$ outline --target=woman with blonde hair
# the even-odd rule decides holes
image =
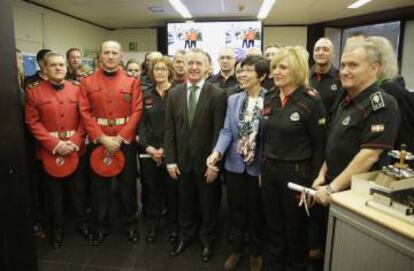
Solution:
[[[276,87],[266,95],[263,112],[263,156],[261,173],[262,191],[262,196],[268,228],[268,234],[264,266],[264,270],[305,270],[308,252],[307,223],[305,208],[298,208],[301,197],[295,192],[288,189],[287,183],[292,182],[309,187],[316,176],[323,161],[326,119],[322,101],[316,91],[308,86],[309,71],[308,64],[308,54],[303,47],[283,47],[275,55],[270,66],[270,71]]]

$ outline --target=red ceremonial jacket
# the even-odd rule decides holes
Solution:
[[[60,140],[58,137],[50,134],[50,132],[58,132],[75,131],[75,133],[68,139],[80,148],[80,154],[84,153],[84,145],[86,132],[81,121],[78,105],[79,101],[79,87],[75,82],[69,81],[65,81],[62,89],[55,90],[49,81],[44,81],[39,84],[28,87],[26,93],[25,116],[25,121],[29,129],[40,144],[40,148],[38,148],[36,154],[37,158],[42,159],[44,152],[53,152],[57,146]]]
[[[125,72],[120,70],[110,76],[105,75],[103,69],[98,69],[91,75],[81,79],[80,88],[80,110],[83,122],[88,133],[93,142],[103,135],[112,136],[120,136],[130,144],[135,138],[136,130],[142,114],[142,98],[139,81],[134,77],[129,75]],[[128,118],[126,124],[110,126],[99,125],[96,120],[99,118],[113,120],[121,118]]]

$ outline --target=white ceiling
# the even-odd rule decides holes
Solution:
[[[108,28],[129,28],[162,26],[168,21],[182,21],[180,15],[173,9],[168,0],[32,0],[28,2],[37,3]],[[265,25],[277,24],[278,25],[309,24],[322,22],[386,10],[414,5],[414,0],[373,0],[361,8],[357,9],[346,9],[351,4],[356,0],[277,0],[268,16],[264,21]],[[217,19],[224,20],[255,19],[261,4],[263,0],[181,0],[188,8],[194,19]],[[154,13],[148,10],[153,7],[162,11],[158,13]]]

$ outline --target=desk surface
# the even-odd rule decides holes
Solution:
[[[359,214],[364,217],[384,226],[396,232],[409,238],[414,240],[414,225],[407,223],[389,215],[372,208],[366,206],[365,203],[369,198],[361,195],[353,191],[349,190],[344,192],[336,193],[332,195],[334,203],[352,211]]]

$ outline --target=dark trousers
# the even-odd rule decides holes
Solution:
[[[248,48],[253,47],[254,47],[254,40],[249,40],[248,43]]]
[[[121,147],[125,160],[125,166],[121,173],[112,178],[100,177],[92,171],[92,191],[93,213],[95,228],[96,231],[106,233],[109,227],[110,211],[112,206],[112,199],[117,200],[118,206],[120,223],[124,230],[135,230],[137,225],[136,208],[134,207],[137,203],[132,201],[137,200],[136,191],[136,155],[135,146],[123,144]],[[92,148],[96,148],[98,146],[93,144]]]
[[[213,240],[214,231],[217,223],[217,208],[218,192],[220,188],[220,183],[218,179],[211,183],[206,183],[205,178],[202,174],[198,174],[193,171],[191,172],[183,172],[180,176],[179,181],[179,217],[180,239],[184,241],[190,241],[195,237],[197,228],[197,221],[200,220],[199,235],[203,245],[210,245]]]
[[[264,270],[270,270],[274,271],[281,270],[306,270],[306,264],[308,252],[307,223],[307,217],[304,208],[298,207],[299,199],[298,193],[288,189],[287,182],[293,182],[302,185],[309,185],[310,181],[310,171],[311,167],[309,162],[284,162],[270,161],[265,159],[262,169],[262,194],[264,207],[268,228],[268,234],[265,252]]]
[[[64,196],[66,191],[69,196],[70,202],[73,210],[75,226],[77,228],[83,228],[87,226],[87,218],[85,213],[86,191],[87,184],[82,175],[86,162],[84,157],[80,157],[79,166],[73,174],[67,177],[62,178],[58,178],[51,176],[42,169],[42,176],[47,188],[47,206],[49,217],[49,221],[52,232],[62,231],[64,224]]]
[[[259,188],[258,177],[251,176],[245,172],[241,174],[226,171],[226,177],[228,198],[230,210],[233,211],[231,215],[234,237],[234,241],[232,251],[236,253],[241,253],[244,248],[244,234],[249,232],[250,240],[250,254],[256,256],[261,255],[263,243],[264,225],[264,218],[260,186]]]
[[[177,231],[178,227],[178,183],[170,178],[168,173],[164,165],[157,166],[156,162],[151,159],[144,159],[143,163],[145,176],[144,181],[147,188],[146,192],[148,197],[147,204],[147,215],[150,227],[158,227],[161,219],[161,213],[165,205],[167,205],[167,217],[168,229],[171,231]]]
[[[318,204],[315,204],[310,210],[309,224],[308,228],[309,240],[309,249],[320,249],[324,251],[326,240],[329,208]]]

